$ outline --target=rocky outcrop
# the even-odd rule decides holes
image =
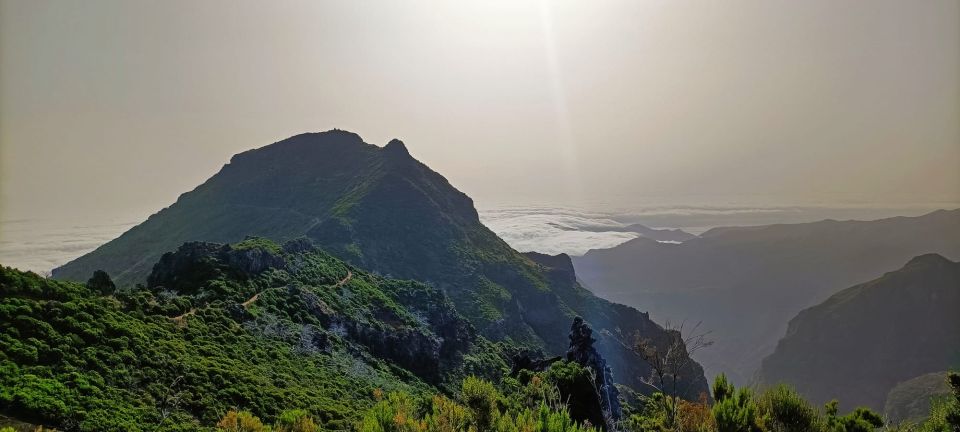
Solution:
[[[549,255],[537,252],[527,252],[522,254],[536,263],[541,265],[548,273],[548,277],[562,283],[571,284],[576,283],[576,275],[571,258],[566,254]]]
[[[306,237],[301,237],[285,242],[282,246],[283,251],[289,254],[294,254],[301,253],[312,252],[317,250],[316,246]]]
[[[621,418],[622,412],[618,399],[619,393],[614,384],[611,370],[602,356],[593,346],[596,341],[592,336],[592,329],[580,317],[576,317],[573,322],[569,336],[570,342],[570,347],[566,354],[567,360],[577,363],[584,367],[591,369],[595,374],[594,385],[600,400],[600,406],[603,411],[602,416],[607,424],[607,430],[612,430],[614,422]]]
[[[236,249],[232,249],[228,247],[221,249],[221,258],[233,269],[237,270],[246,276],[257,275],[271,268],[279,269],[283,269],[287,266],[285,260],[279,255],[262,248]]]
[[[414,327],[403,325],[388,325],[396,319],[385,319],[381,321],[370,321],[346,314],[340,313],[310,291],[291,286],[288,290],[289,297],[303,302],[307,311],[321,322],[322,327],[331,333],[365,347],[376,357],[387,359],[431,382],[437,382],[441,379],[442,363],[460,351],[467,349],[476,339],[473,329],[451,309],[443,311],[431,308],[426,313],[426,320],[430,327]],[[374,312],[384,318],[392,313],[384,310]]]
[[[236,289],[256,290],[256,295],[244,294],[245,302],[229,302],[223,307],[228,316],[250,328],[270,328],[260,334],[283,339],[299,338],[299,349],[306,353],[327,352],[335,340],[407,370],[428,382],[439,383],[444,374],[477,339],[475,330],[458,312],[442,291],[411,281],[400,281],[373,276],[356,269],[345,268],[347,274],[334,275],[330,269],[338,267],[335,259],[315,247],[309,239],[303,238],[289,241],[281,246],[264,239],[249,238],[242,242],[230,245],[202,242],[185,243],[174,252],[164,254],[148,278],[149,289],[156,291],[170,291],[195,300],[224,294],[210,286],[230,286]],[[247,306],[255,302],[261,309],[261,314],[252,314]],[[352,278],[363,279],[363,287],[350,287]],[[279,315],[295,322],[276,320]],[[206,302],[193,310],[208,308]],[[267,322],[259,322],[266,315]]]
[[[147,279],[147,288],[163,287],[175,290],[183,294],[191,294],[198,288],[197,281],[211,280],[226,274],[240,278],[248,278],[259,274],[271,268],[286,269],[286,263],[283,257],[264,248],[254,247],[237,249],[232,246],[206,242],[186,242],[175,251],[163,254],[160,260],[154,265],[153,270]]]

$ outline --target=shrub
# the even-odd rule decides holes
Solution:
[[[760,432],[762,429],[758,423],[758,409],[750,391],[746,388],[736,389],[729,383],[724,375],[720,375],[715,379],[714,392],[716,404],[711,408],[718,432]]]
[[[359,426],[360,432],[414,432],[423,430],[417,418],[416,402],[409,394],[402,392],[391,392],[385,399],[380,401],[366,412]]]
[[[828,432],[872,432],[877,428],[882,427],[884,423],[881,417],[877,414],[866,408],[861,407],[846,415],[842,416],[838,416],[838,402],[834,400],[826,404],[825,409],[827,417],[826,420],[826,428]]]
[[[551,405],[542,400],[536,408],[525,407],[518,401],[503,404],[503,395],[489,382],[470,376],[462,383],[461,400],[454,400],[438,395],[431,398],[429,411],[422,416],[416,399],[405,393],[392,393],[366,412],[357,429],[363,432],[598,432],[595,428],[577,423],[564,407]],[[518,391],[510,398],[522,398],[522,393]],[[505,410],[502,406],[520,407]]]
[[[283,412],[278,418],[274,428],[276,432],[319,432],[320,428],[305,410],[289,410]]]
[[[694,402],[680,400],[677,411],[677,429],[681,432],[711,432],[716,430],[716,425],[708,402],[705,394],[701,394],[701,400]]]
[[[427,422],[429,430],[441,432],[453,432],[466,431],[470,430],[471,422],[471,416],[468,409],[443,396],[434,396],[432,400],[432,414],[428,417]]]
[[[783,384],[766,391],[761,395],[759,404],[760,408],[768,422],[768,428],[773,432],[804,432],[820,430],[820,416],[816,409],[805,400],[795,391]]]
[[[230,432],[266,432],[270,429],[262,423],[261,420],[248,411],[242,411],[230,410],[217,424],[218,429]]]
[[[87,282],[86,286],[91,289],[103,295],[111,295],[116,291],[116,287],[114,283],[106,272],[102,270],[96,270]]]
[[[462,388],[462,392],[463,402],[471,412],[476,426],[478,430],[489,430],[495,422],[499,414],[497,403],[500,395],[491,383],[475,377],[468,377],[463,381]]]

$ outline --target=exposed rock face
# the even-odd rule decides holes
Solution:
[[[215,278],[219,273],[228,272],[235,276],[246,278],[257,275],[270,268],[285,269],[286,263],[282,256],[261,248],[235,249],[229,245],[205,242],[187,242],[178,248],[176,252],[165,253],[154,267],[147,279],[147,286],[153,288],[161,286],[187,293],[196,287],[183,283]]]
[[[286,242],[281,246],[284,252],[292,254],[308,252],[312,252],[317,250],[314,244],[307,238],[303,237],[295,239]]]
[[[364,348],[375,357],[386,359],[430,382],[440,382],[445,365],[452,363],[476,341],[476,331],[456,310],[450,300],[441,291],[421,284],[377,278],[353,269],[349,275],[335,284],[316,282],[317,260],[332,260],[307,239],[292,240],[280,246],[263,239],[249,238],[243,242],[233,245],[199,242],[184,243],[176,252],[164,254],[148,278],[149,287],[170,289],[187,296],[210,295],[203,289],[213,280],[242,283],[248,282],[258,286],[259,305],[266,301],[260,294],[282,292],[283,307],[304,311],[319,323],[317,327],[300,335],[302,349],[309,351],[324,350],[330,346],[330,334]],[[375,288],[401,306],[402,311],[378,298],[356,299],[358,293],[349,286],[351,278],[362,279],[368,290]],[[249,322],[257,319],[243,305],[237,303],[226,306],[227,314],[237,321]],[[362,304],[361,309],[347,309],[346,304]]]
[[[238,270],[246,275],[257,275],[270,268],[283,269],[287,266],[282,257],[278,255],[261,248],[255,248],[242,250],[232,249],[221,249],[222,258],[233,268]]]
[[[160,260],[154,265],[153,270],[147,278],[147,286],[151,288],[162,287],[173,289],[185,294],[191,294],[195,287],[189,286],[191,281],[198,280],[213,279],[217,276],[219,266],[213,261],[205,258],[219,253],[219,249],[226,245],[203,242],[188,242],[179,247],[176,251],[163,254]]]
[[[397,321],[388,311],[377,311],[382,321],[372,322],[338,312],[313,293],[296,287],[289,287],[288,295],[303,302],[307,311],[320,320],[323,327],[364,346],[377,357],[386,358],[428,380],[434,382],[439,381],[443,363],[469,347],[476,339],[475,330],[450,307],[449,301],[434,291],[435,296],[423,295],[417,297],[400,295],[398,300],[408,308],[420,314],[430,327],[416,328],[404,326],[386,326],[382,324]]]
[[[593,346],[596,341],[592,336],[592,329],[580,317],[576,317],[573,322],[569,336],[570,342],[570,347],[566,354],[567,360],[575,362],[594,371],[595,375],[595,387],[599,395],[604,418],[608,420],[607,430],[612,430],[613,423],[621,418],[622,414],[618,399],[619,393],[614,384],[612,374],[604,359]]]
[[[548,273],[548,277],[552,279],[556,279],[561,282],[571,284],[576,283],[576,276],[573,264],[571,258],[566,254],[549,255],[536,252],[527,252],[522,255],[543,266]]]

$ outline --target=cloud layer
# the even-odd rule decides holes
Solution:
[[[136,221],[109,221],[100,223],[54,220],[20,220],[4,220],[0,227],[0,264],[45,275],[52,269],[86,253],[115,238],[134,225]]]
[[[624,228],[626,224],[609,218],[609,215],[566,208],[515,207],[488,210],[480,212],[482,221],[514,248],[522,252],[533,251],[551,254],[565,253],[575,255],[581,255],[590,249],[612,247],[637,237],[636,233],[617,231],[618,228]]]
[[[678,205],[674,206],[653,206],[630,209],[607,209],[595,211],[564,207],[534,206],[506,206],[483,209],[480,213],[481,221],[516,249],[523,252],[532,251],[552,254],[563,253],[580,256],[590,249],[610,248],[637,237],[637,233],[621,231],[627,225],[640,224],[653,228],[678,228],[693,234],[699,234],[713,227],[726,226],[740,226],[811,222],[830,218],[867,220],[895,216],[915,216],[937,209],[930,206],[918,207],[884,208],[865,206],[834,207],[800,206],[765,207],[730,205]]]

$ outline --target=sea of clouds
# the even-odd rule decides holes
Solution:
[[[103,244],[117,237],[139,221],[130,219],[120,220],[105,217],[102,221],[89,220],[49,219],[23,219],[3,220],[0,224],[0,264],[24,270],[28,270],[47,276],[51,270],[91,251]]]
[[[580,256],[590,249],[610,248],[637,237],[636,233],[622,231],[629,225],[638,224],[657,229],[681,229],[697,236],[712,228],[724,226],[744,226],[811,222],[826,219],[848,220],[846,219],[869,220],[895,216],[916,216],[935,210],[938,206],[911,206],[888,208],[865,206],[830,207],[824,206],[790,206],[686,205],[625,208],[608,208],[600,204],[590,209],[570,207],[509,205],[484,208],[480,210],[481,221],[516,249],[523,252],[534,251],[551,254],[564,253]]]
[[[580,256],[590,249],[610,248],[637,237],[636,233],[623,231],[626,226],[639,223],[652,228],[678,228],[697,235],[713,227],[809,222],[830,218],[867,220],[893,216],[915,216],[931,211],[938,207],[917,207],[881,208],[862,206],[836,207],[771,207],[724,205],[702,206],[659,206],[616,208],[600,205],[569,206],[512,204],[479,206],[480,220],[513,247],[523,252],[532,251],[552,254],[563,253]],[[0,264],[47,275],[52,269],[84,254],[115,238],[145,218],[141,213],[134,216],[120,217],[111,216],[55,219],[0,219]]]
[[[481,221],[514,248],[523,252],[534,251],[550,254],[566,253],[576,255],[580,255],[591,249],[612,247],[637,237],[635,233],[621,231],[628,225],[611,218],[608,214],[568,208],[528,207],[508,207],[483,210],[480,213]]]

